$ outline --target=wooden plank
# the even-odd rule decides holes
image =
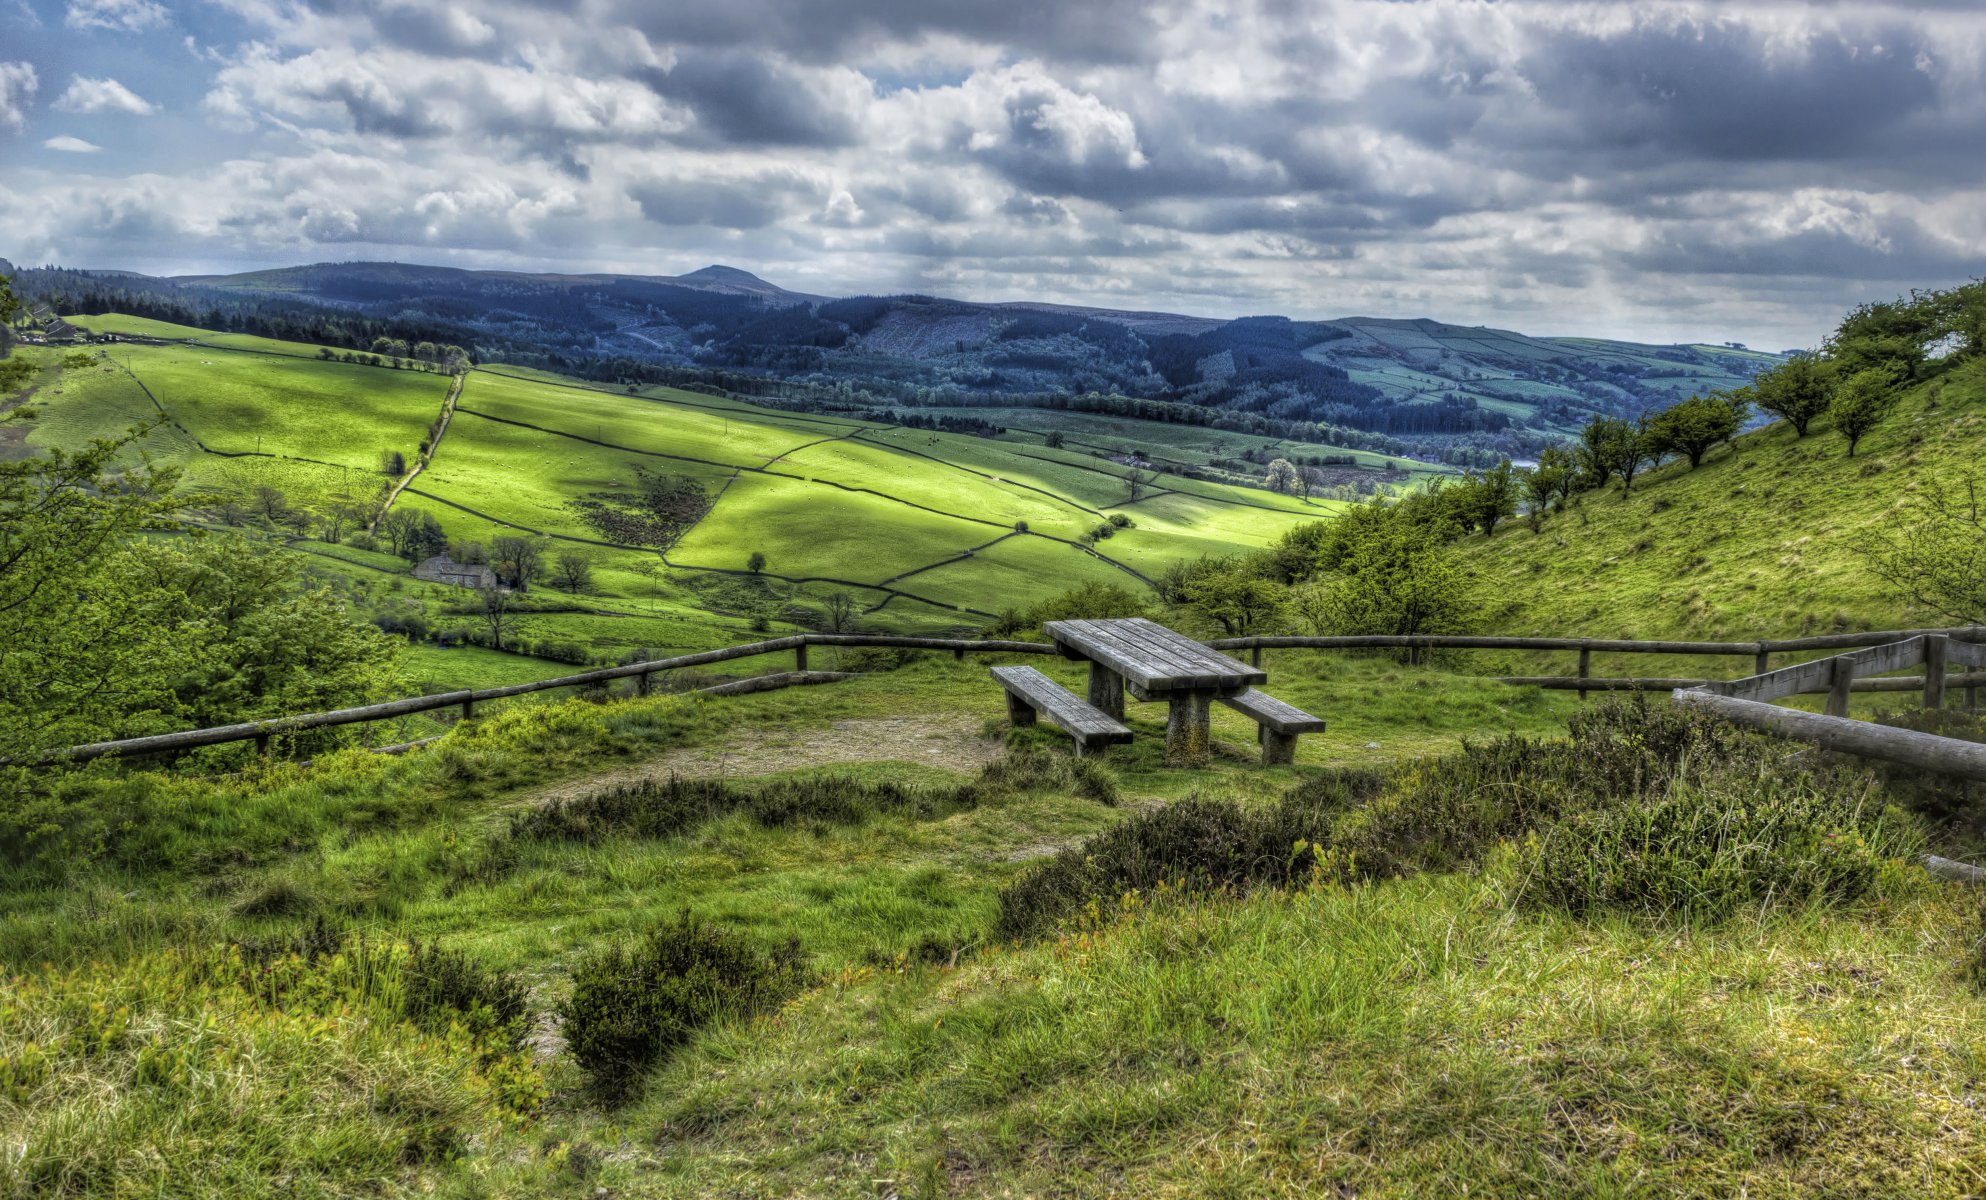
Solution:
[[[1035,668],[1026,666],[991,667],[990,673],[1010,695],[1019,697],[1043,717],[1083,742],[1127,742],[1133,737],[1129,729],[1055,683]]]
[[[1854,755],[1896,762],[1946,775],[1986,781],[1986,745],[1839,717],[1823,716],[1693,689],[1676,691],[1672,697],[1677,704],[1699,708],[1758,731]]]
[[[1293,734],[1324,732],[1327,726],[1325,721],[1257,689],[1251,689],[1236,696],[1219,698],[1221,703],[1248,716],[1259,724],[1280,734]]]
[[[1191,667],[1173,656],[1136,643],[1107,628],[1101,628],[1091,621],[1050,622],[1053,627],[1043,626],[1058,641],[1066,641],[1081,651],[1088,657],[1104,661],[1129,678],[1145,684],[1160,680],[1171,680],[1192,675]]]
[[[1953,639],[1947,641],[1947,661],[1955,665],[1986,668],[1986,644],[1965,642]]]
[[[1184,690],[1237,688],[1266,681],[1266,673],[1218,653],[1172,630],[1142,618],[1115,620],[1075,620],[1048,622],[1043,628],[1058,644],[1076,651],[1080,656],[1102,662],[1125,678],[1136,696]]]
[[[1721,685],[1719,690],[1735,698],[1764,702],[1818,690],[1827,686],[1832,679],[1833,667],[1831,659],[1823,659],[1784,668]]]

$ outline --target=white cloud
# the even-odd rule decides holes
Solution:
[[[169,10],[154,0],[69,0],[64,23],[72,29],[98,28],[126,32],[141,32],[164,25],[170,18]]]
[[[34,67],[28,62],[0,62],[0,127],[19,130],[25,127],[25,106],[37,89],[38,81]]]
[[[62,112],[85,114],[105,112],[117,112],[142,116],[154,114],[156,106],[138,96],[115,79],[74,76],[68,88],[51,106]]]
[[[101,147],[85,140],[67,135],[59,135],[45,140],[43,144],[46,148],[63,152],[89,154],[99,152]]]

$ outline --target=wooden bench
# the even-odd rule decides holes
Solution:
[[[1252,688],[1235,696],[1219,698],[1221,702],[1256,721],[1262,748],[1262,762],[1266,765],[1286,765],[1293,762],[1297,736],[1301,734],[1323,732],[1327,723],[1257,689]]]
[[[1017,728],[1034,724],[1038,714],[1071,736],[1075,743],[1078,757],[1104,754],[1110,744],[1131,742],[1133,733],[1117,720],[1056,684],[1036,668],[1028,666],[991,667],[990,673],[1006,692],[1010,720]]]

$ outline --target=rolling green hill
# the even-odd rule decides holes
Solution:
[[[1862,546],[1915,492],[1952,484],[1978,469],[1986,452],[1986,370],[1975,361],[1908,390],[1891,416],[1865,439],[1853,460],[1825,417],[1801,440],[1782,422],[1739,437],[1734,447],[1715,449],[1697,471],[1678,461],[1638,478],[1630,495],[1614,487],[1582,496],[1571,511],[1548,518],[1539,534],[1512,520],[1490,540],[1474,534],[1460,544],[1496,599],[1488,622],[1496,632],[1604,637],[1737,639],[1946,622],[1910,608],[1870,571]]]
[[[754,621],[778,630],[806,620],[835,591],[853,596],[863,627],[895,632],[964,631],[1090,580],[1144,591],[1151,576],[1176,562],[1265,545],[1287,529],[1343,507],[1220,482],[1212,458],[1287,446],[1267,439],[1115,418],[1081,418],[1083,435],[1100,440],[1051,449],[1038,425],[991,438],[769,408],[679,389],[610,390],[519,368],[490,368],[465,375],[442,440],[397,498],[395,508],[431,514],[452,540],[481,542],[518,533],[589,560],[595,586],[586,597],[554,596],[542,582],[532,594],[567,610],[530,616],[534,639],[570,642],[605,658],[637,648],[698,649],[746,638]],[[276,488],[325,574],[368,604],[412,603],[440,623],[465,621],[467,592],[412,581],[408,564],[359,541],[341,546],[318,540],[317,518],[341,506],[367,511],[390,481],[379,468],[389,452],[414,463],[456,380],[443,374],[329,360],[319,348],[109,315],[82,319],[87,327],[127,339],[85,353],[30,350],[45,365],[32,386],[41,411],[28,445],[76,445],[150,419],[160,424],[131,455],[176,468],[206,517]],[[606,532],[580,506],[632,497],[653,476],[701,488],[710,508],[671,544],[658,547]],[[1387,471],[1377,458],[1336,466],[1337,478],[1406,485],[1426,472]],[[1134,500],[1131,450],[1206,479],[1153,472]]]

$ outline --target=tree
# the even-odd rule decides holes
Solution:
[[[381,453],[380,472],[389,477],[397,478],[405,474],[407,470],[407,463],[403,453],[396,450],[386,450]]]
[[[1062,431],[1053,430],[1044,435],[1044,444],[1046,448],[1061,449],[1065,444],[1065,437]]]
[[[767,557],[762,551],[753,551],[748,559],[747,567],[750,572],[755,575],[762,573],[767,565]]]
[[[1581,430],[1579,446],[1577,450],[1578,465],[1592,488],[1604,488],[1618,468],[1622,442],[1635,436],[1634,427],[1625,421],[1596,414]]]
[[[1127,503],[1135,503],[1145,496],[1149,487],[1156,479],[1156,473],[1134,468],[1125,477],[1128,494]]]
[[[1898,398],[1891,371],[1883,368],[1871,368],[1856,372],[1845,379],[1835,393],[1829,409],[1836,431],[1848,439],[1848,457],[1854,457],[1860,440],[1887,417],[1894,408]]]
[[[1302,484],[1301,478],[1294,465],[1287,458],[1276,458],[1268,463],[1264,484],[1269,490],[1281,494],[1295,495],[1301,490]]]
[[[1298,609],[1318,635],[1352,634],[1406,635],[1467,632],[1477,609],[1476,588],[1470,576],[1460,567],[1439,526],[1395,518],[1366,521],[1350,532],[1336,561],[1335,575],[1299,592]]]
[[[853,628],[858,609],[856,599],[849,592],[838,590],[826,596],[822,610],[822,617],[826,632],[833,633],[846,633]]]
[[[629,564],[628,569],[648,581],[652,612],[655,608],[660,589],[662,566],[658,561],[644,558]]]
[[[1758,376],[1753,383],[1753,391],[1760,409],[1787,422],[1794,428],[1797,439],[1806,436],[1811,421],[1826,412],[1832,400],[1832,372],[1826,363],[1811,355],[1800,355]]]
[[[1574,469],[1571,456],[1557,447],[1548,447],[1541,452],[1538,465],[1520,475],[1529,527],[1535,532],[1540,531],[1545,513],[1560,505],[1568,493]]]
[[[487,631],[493,647],[499,650],[505,649],[505,637],[509,636],[514,639],[518,632],[521,616],[516,603],[516,593],[507,588],[499,587],[478,588],[476,612]]]
[[[1959,624],[1986,624],[1986,477],[1971,473],[1942,488],[1931,488],[1913,495],[1903,510],[1875,526],[1860,548],[1873,572],[1892,586],[1904,599]]]
[[[506,586],[520,591],[527,590],[532,579],[536,577],[543,564],[543,549],[537,541],[523,536],[507,535],[492,539],[490,553],[492,566],[501,582]]]
[[[553,569],[553,578],[556,585],[574,595],[590,590],[592,583],[592,569],[590,560],[584,555],[574,551],[562,551],[556,557]]]
[[[1511,462],[1506,458],[1495,467],[1479,474],[1471,473],[1455,489],[1455,500],[1465,523],[1481,529],[1486,536],[1492,535],[1500,519],[1515,515],[1519,488]]]
[[[1252,573],[1237,559],[1226,559],[1215,569],[1202,572],[1184,589],[1185,600],[1191,607],[1219,624],[1228,636],[1246,636],[1274,618],[1281,610],[1287,599],[1287,588]]]
[[[1639,471],[1657,456],[1647,417],[1643,415],[1634,424],[1627,435],[1621,438],[1617,445],[1614,467],[1623,480],[1623,494],[1631,493],[1632,483]]]
[[[1698,467],[1710,448],[1732,436],[1742,424],[1741,412],[1725,395],[1713,393],[1684,400],[1657,414],[1648,424],[1649,446],[1657,456],[1672,453],[1688,458],[1692,470]]]

